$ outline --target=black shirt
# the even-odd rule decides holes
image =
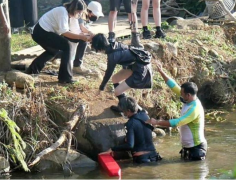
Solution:
[[[112,151],[129,151],[133,152],[146,151],[155,151],[155,148],[152,139],[152,130],[150,129],[150,125],[146,124],[145,123],[146,120],[150,119],[148,115],[147,115],[145,111],[139,111],[139,112],[135,114],[131,117],[130,118],[126,124],[127,131],[126,135],[127,141],[125,144],[119,145],[112,148],[111,147]]]
[[[134,54],[129,50],[128,46],[121,43],[116,42],[116,43],[113,48],[109,45],[106,49],[107,59],[108,57],[107,64],[107,68],[102,82],[99,88],[100,90],[104,90],[105,87],[107,83],[112,75],[115,68],[117,64],[125,66],[128,66],[134,64],[136,58]]]

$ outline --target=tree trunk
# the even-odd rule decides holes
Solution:
[[[11,35],[10,31],[7,33],[4,26],[5,24],[4,20],[1,17],[0,22],[0,71],[9,71],[11,68],[11,47],[10,43]],[[0,3],[1,7],[0,8],[2,7],[3,11],[2,13],[4,14],[7,21],[9,28],[10,26],[9,17],[8,4],[8,0],[4,0],[0,0]],[[2,4],[1,2],[2,1]]]

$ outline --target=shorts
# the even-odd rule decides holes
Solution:
[[[110,0],[110,11],[119,11],[120,9],[121,3],[123,2],[125,9],[125,10],[127,13],[131,13],[131,0]]]
[[[152,80],[153,82],[152,73],[151,64],[147,65],[145,65],[138,63],[134,63],[136,64],[132,65],[132,68],[127,68],[130,69],[133,71],[133,74],[125,80],[126,84],[131,88],[140,89],[144,89],[151,88],[152,86]]]
[[[156,151],[152,151],[152,152],[139,156],[133,156],[133,162],[136,163],[142,163],[153,162],[157,162],[157,161],[162,159],[162,158]]]
[[[204,160],[206,156],[207,148],[207,143],[201,143],[200,145],[190,148],[184,148],[180,150],[182,151],[178,152],[181,154],[181,158],[185,160],[193,160],[191,161],[200,160]]]

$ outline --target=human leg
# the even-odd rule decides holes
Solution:
[[[131,39],[132,37],[131,42],[131,46],[133,46],[139,48],[144,48],[142,44],[140,43],[140,39],[138,31],[138,23],[136,11],[137,11],[137,6],[138,0],[131,0],[131,20],[132,24],[131,29],[131,37],[132,35]]]
[[[161,16],[160,1],[162,0],[154,0],[152,1],[153,9],[153,16],[155,23],[156,27],[156,31],[155,38],[165,38],[165,34],[164,33],[161,29]]]
[[[82,66],[83,62],[83,58],[86,50],[87,48],[88,43],[82,40],[79,40],[79,43],[77,47],[76,52],[75,59],[73,63],[73,68],[74,66],[73,71],[75,73],[82,74],[86,74],[91,73],[91,70],[88,69]]]
[[[109,32],[108,37],[108,41],[111,43],[115,42],[115,35],[114,30],[116,22],[117,16],[117,14],[120,8],[121,2],[121,0],[110,0],[110,10],[108,20],[108,26]]]
[[[146,39],[150,39],[151,37],[151,33],[148,29],[147,27],[148,25],[148,12],[150,4],[150,0],[142,0],[141,16],[141,21],[143,29],[143,38]]]

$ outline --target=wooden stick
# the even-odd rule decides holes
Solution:
[[[37,154],[35,159],[31,164],[30,162],[29,166],[32,166],[39,162],[43,157],[51,152],[56,150],[57,148],[63,144],[66,139],[68,132],[72,130],[81,118],[84,115],[86,107],[85,105],[80,105],[78,109],[74,112],[70,119],[71,120],[66,123],[67,125],[66,130],[63,131],[59,138],[56,142],[46,149],[42,151],[38,154]]]

